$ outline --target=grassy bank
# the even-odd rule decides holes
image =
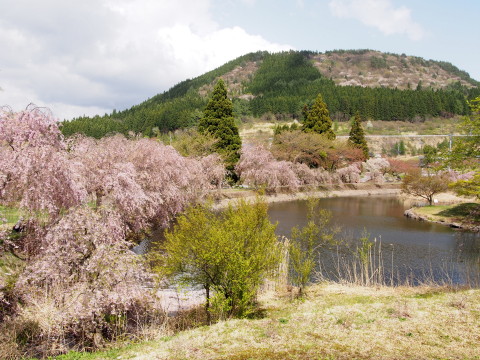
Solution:
[[[255,319],[231,320],[174,334],[165,330],[158,331],[156,340],[104,352],[89,354],[72,353],[56,358],[65,360],[82,359],[277,359],[480,359],[480,290],[454,290],[449,288],[425,287],[365,287],[328,284],[309,287],[308,297],[303,300],[292,300],[290,296],[267,296],[261,300],[263,317]]]
[[[475,229],[480,227],[480,204],[476,203],[462,203],[460,204],[427,206],[414,208],[413,211],[416,215],[425,220],[468,229]]]

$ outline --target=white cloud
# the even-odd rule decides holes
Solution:
[[[360,21],[364,24],[376,28],[386,35],[400,34],[404,34],[413,40],[420,40],[425,36],[425,32],[421,25],[417,23],[412,19],[410,10],[404,6],[399,7],[395,7],[390,0],[331,0],[328,4],[333,15],[340,18],[352,18]]]
[[[31,101],[41,106],[49,106],[57,117],[63,118],[107,112],[114,108],[120,109],[134,105],[162,91],[187,78],[197,76],[243,54],[258,50],[281,51],[292,47],[272,43],[259,36],[252,35],[238,27],[220,28],[211,15],[211,0],[84,0],[80,1],[46,0],[41,2],[24,0],[3,0],[0,21],[0,105],[9,105],[16,109],[25,108]]]

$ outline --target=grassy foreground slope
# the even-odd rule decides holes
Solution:
[[[178,333],[174,335],[159,331],[158,340],[100,353],[88,354],[73,353],[57,358],[64,359],[239,359],[480,359],[480,290],[457,290],[435,287],[365,287],[334,284],[311,286],[306,300],[293,300],[288,296],[266,296],[260,301],[265,310],[264,317],[257,319],[231,320]]]

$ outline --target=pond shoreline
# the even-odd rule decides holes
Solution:
[[[277,193],[264,195],[263,197],[267,203],[271,203],[286,202],[298,200],[305,200],[312,197],[315,198],[379,196],[395,196],[406,199],[419,200],[419,198],[402,193],[401,186],[401,182],[395,183],[386,183],[382,184],[366,183],[335,185],[326,185],[311,191],[301,191],[294,193]],[[221,191],[219,200],[216,201],[214,208],[221,209],[226,207],[241,198],[247,201],[254,201],[258,194],[253,190],[242,190],[229,189]],[[405,211],[404,215],[412,219],[440,224],[453,228],[471,231],[480,231],[480,225],[474,225],[457,221],[439,221],[430,219],[427,215],[420,214],[416,211],[417,205]],[[445,192],[436,195],[439,204],[450,204],[471,202],[476,200],[471,198],[460,197],[450,192]]]
[[[267,203],[285,202],[299,200],[304,200],[311,197],[318,198],[340,197],[361,196],[388,195],[395,195],[399,196],[401,193],[401,183],[388,183],[382,184],[362,183],[356,184],[346,184],[342,186],[336,185],[330,185],[310,191],[306,191],[293,193],[280,193],[263,195],[263,197]],[[244,199],[248,201],[254,201],[258,194],[252,190],[234,190],[228,189],[221,192],[219,200],[215,203],[214,207],[218,209],[226,207],[239,199]]]

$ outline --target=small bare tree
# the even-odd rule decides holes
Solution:
[[[422,175],[421,169],[415,169],[406,174],[403,179],[402,186],[402,192],[412,195],[420,197],[428,201],[431,206],[432,204],[434,195],[443,192],[447,190],[449,181],[444,174],[432,174]]]

